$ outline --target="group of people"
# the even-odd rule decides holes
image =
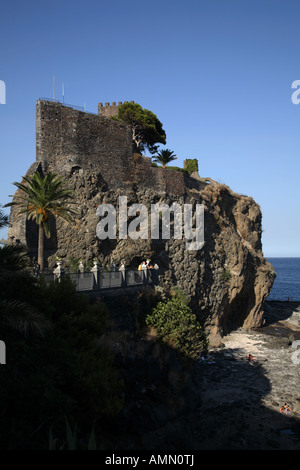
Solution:
[[[150,264],[150,260],[145,260],[147,261],[143,261],[138,267],[138,271],[140,271],[144,269],[146,270],[149,269],[157,269],[155,270],[159,269],[158,265],[156,264],[153,266],[154,265]]]
[[[291,414],[292,412],[292,408],[291,410],[290,406],[285,403],[285,404],[280,407],[280,412],[284,414]]]

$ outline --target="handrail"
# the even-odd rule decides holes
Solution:
[[[156,283],[157,279],[157,274],[156,270],[144,270],[140,271],[136,269],[126,269],[128,270],[106,271],[99,270],[95,272],[91,271],[85,272],[68,272],[62,271],[59,275],[55,272],[49,273],[39,273],[44,279],[46,283],[50,283],[65,276],[69,276],[76,286],[76,291],[80,292],[85,291],[98,291],[98,292],[120,288],[135,287],[149,284]]]
[[[60,100],[59,100],[48,98],[43,97],[38,99],[41,101],[48,101],[60,104],[63,106],[68,107],[70,107],[75,110],[81,111],[89,114],[93,114],[98,116],[98,114],[93,112],[86,111],[85,107],[69,104],[65,103]]]

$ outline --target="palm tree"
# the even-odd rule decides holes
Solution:
[[[6,215],[0,210],[0,229],[1,229],[7,226],[8,224],[8,216]]]
[[[20,288],[24,283],[25,280],[30,278],[30,261],[22,245],[18,244],[10,244],[0,248],[0,326],[4,327],[8,326],[26,335],[29,331],[40,336],[43,336],[44,331],[50,327],[48,319],[40,312],[26,301],[22,300],[22,293]],[[18,284],[19,289],[16,289],[16,297],[7,298],[6,284],[10,284],[14,282]],[[0,209],[0,229],[8,225],[8,218]]]
[[[163,151],[162,149],[154,159],[155,162],[158,163],[162,164],[163,168],[165,168],[168,163],[177,159],[176,155],[174,155],[174,152],[169,149],[164,149]]]
[[[74,191],[65,187],[66,181],[62,176],[57,176],[57,173],[49,173],[42,177],[37,170],[32,176],[24,177],[22,183],[13,183],[21,192],[16,193],[14,201],[4,206],[5,207],[16,205],[20,208],[19,214],[26,213],[28,219],[34,219],[39,226],[38,243],[38,263],[42,272],[44,265],[44,234],[50,239],[50,233],[49,220],[50,216],[58,217],[62,218],[70,223],[72,222],[72,216],[78,212],[69,208],[66,204],[75,204],[75,202],[71,201]]]

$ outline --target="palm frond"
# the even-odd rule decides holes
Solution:
[[[164,149],[159,152],[157,156],[154,157],[154,162],[162,164],[164,166],[171,162],[172,161],[176,160],[177,158],[173,151],[172,151],[169,149]]]
[[[3,327],[10,327],[26,336],[31,333],[31,334],[39,336],[44,336],[46,330],[50,329],[50,322],[43,314],[39,312],[32,306],[25,301],[4,299],[0,301],[0,325]]]
[[[0,229],[1,229],[7,226],[9,222],[8,216],[3,213],[4,212],[0,210]]]
[[[30,261],[22,245],[9,244],[0,247],[0,280],[10,275],[26,271],[30,268]]]

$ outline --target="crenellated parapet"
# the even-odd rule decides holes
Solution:
[[[108,102],[106,102],[103,106],[103,103],[98,103],[98,115],[108,117],[108,118],[113,117],[118,115],[118,108],[123,104],[128,103],[128,101],[124,101],[126,102],[118,102],[118,104],[115,103],[117,102],[112,102],[111,104]],[[134,101],[130,101],[133,103],[134,103]]]

